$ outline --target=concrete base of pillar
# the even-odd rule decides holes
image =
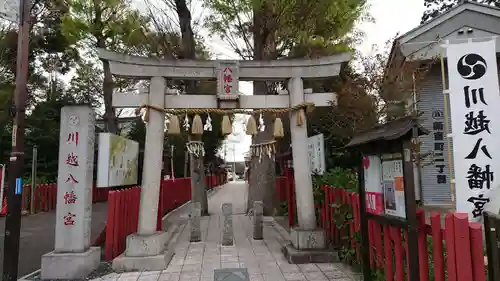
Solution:
[[[321,229],[309,230],[304,230],[298,227],[291,229],[290,233],[290,237],[292,244],[295,248],[299,250],[316,249],[324,249],[326,245],[325,240],[325,231]]]
[[[305,230],[298,228],[291,228],[290,235],[291,243],[283,246],[282,251],[289,263],[295,264],[312,263],[326,263],[339,261],[339,256],[337,252],[326,249],[325,231],[321,229],[311,230]]]
[[[160,255],[165,249],[165,245],[168,240],[169,236],[167,232],[160,232],[160,231],[150,235],[140,235],[136,233],[128,235],[126,239],[126,245],[125,256],[130,257],[144,257]]]
[[[87,251],[80,253],[62,253],[50,252],[42,256],[41,263],[41,279],[82,279],[87,276],[99,266],[101,254],[101,249],[98,247],[90,247]]]
[[[124,271],[153,271],[166,269],[171,260],[174,253],[173,251],[166,250],[166,244],[169,240],[169,233],[165,232],[157,232],[151,235],[140,235],[136,233],[127,236],[125,252],[121,255],[114,259],[112,264],[113,270],[121,272]]]
[[[128,257],[123,254],[114,259],[112,265],[113,270],[117,272],[138,271],[156,271],[165,270],[168,266],[174,254],[173,251],[166,250],[161,254],[153,256],[139,257]]]
[[[340,261],[339,257],[338,252],[330,250],[324,249],[299,250],[293,247],[291,243],[282,247],[282,252],[289,263],[294,264],[319,263],[331,263]]]

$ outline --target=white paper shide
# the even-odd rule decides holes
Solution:
[[[500,166],[498,162],[500,158],[500,146],[498,142],[500,138],[500,97],[496,57],[495,40],[481,42],[471,42],[460,44],[450,44],[445,46],[447,55],[453,142],[454,147],[453,151],[455,175],[456,199],[456,212],[467,212],[470,218],[477,220],[481,218],[483,210],[491,200],[492,191],[499,188],[497,177]]]
[[[93,110],[87,106],[64,106],[61,111],[61,122],[59,151],[57,205],[56,214],[56,223],[55,252],[84,252],[90,247],[90,232],[91,226],[93,170],[95,131],[95,118]]]

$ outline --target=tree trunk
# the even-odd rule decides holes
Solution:
[[[191,178],[192,202],[200,202],[202,215],[208,215],[208,202],[206,188],[204,165],[204,157],[202,156],[197,157],[191,153],[189,153],[190,157],[190,174]],[[182,52],[181,59],[196,59],[194,34],[192,29],[191,20],[191,14],[186,2],[186,0],[175,0],[176,10],[179,20],[180,29],[182,38]],[[196,82],[192,80],[185,81],[187,95],[196,93]],[[189,140],[201,140],[201,138],[190,136]]]
[[[112,74],[110,68],[109,62],[106,60],[102,60],[103,64],[104,75],[103,86],[103,93],[105,112],[103,117],[105,124],[107,132],[114,134],[119,134],[118,129],[116,117],[116,113],[113,107],[112,102],[113,88],[114,86]]]
[[[252,208],[254,201],[263,201],[264,215],[271,216],[275,214],[275,208],[277,207],[276,180],[276,176],[274,160],[265,155],[260,160],[259,157],[252,156],[251,161],[251,172],[249,178],[249,192],[247,206],[247,211]],[[254,43],[254,60],[262,60],[269,59],[268,54],[272,53],[273,47],[273,42],[271,35],[266,25],[266,20],[271,8],[267,6],[264,1],[262,6],[257,8],[254,12],[253,23],[254,27],[253,31]],[[265,132],[259,132],[256,136],[252,138],[252,144],[257,144],[267,142],[273,140],[272,132],[273,128],[273,116],[269,114],[264,114]],[[260,81],[254,81],[254,95],[264,95],[268,93],[266,82]]]
[[[118,134],[118,129],[116,117],[116,113],[112,105],[112,99],[114,84],[112,74],[110,68],[109,61],[105,60],[101,60],[103,64],[104,79],[103,80],[103,95],[105,111],[103,117],[105,125],[105,130],[110,133],[114,134]],[[102,14],[103,12],[100,5],[100,1],[96,0],[93,1],[95,12],[95,16],[93,20],[96,28],[93,30],[93,34],[97,41],[97,47],[104,49],[106,49],[106,39],[103,35],[103,29]]]

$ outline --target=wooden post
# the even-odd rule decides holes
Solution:
[[[363,160],[364,156],[361,152],[358,157],[359,158],[358,171],[358,183],[360,200],[359,201],[360,215],[361,223],[360,221],[361,241],[361,257],[363,277],[363,281],[371,281],[372,279],[371,275],[370,260],[370,246],[369,242],[368,219],[366,213],[365,185]]]

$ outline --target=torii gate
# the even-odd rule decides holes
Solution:
[[[352,55],[346,53],[317,59],[305,59],[262,61],[229,61],[211,60],[205,61],[183,60],[168,60],[125,55],[100,49],[98,57],[109,61],[112,74],[117,76],[150,79],[150,88],[148,93],[114,93],[112,105],[116,108],[133,108],[146,104],[153,107],[175,109],[232,108],[251,109],[274,108],[289,108],[309,101],[316,106],[329,106],[331,102],[336,103],[336,95],[332,93],[304,93],[302,78],[320,78],[338,76],[342,63],[349,61]],[[113,267],[125,270],[160,270],[166,268],[173,253],[164,247],[168,237],[166,233],[156,231],[164,133],[165,129],[165,113],[151,109],[146,132],[144,162],[149,166],[143,172],[138,228],[138,232],[127,237],[127,247],[125,253],[113,261]],[[295,252],[313,249],[317,250],[325,248],[325,236],[322,230],[317,230],[313,196],[311,173],[296,173],[294,178],[296,191],[298,227],[291,230],[292,246],[284,253],[291,256]],[[190,79],[218,79],[219,94],[197,95],[173,95],[167,91],[165,78]],[[293,163],[296,171],[308,171],[307,126],[304,119],[302,126],[297,126],[293,120],[297,120],[298,111],[291,111],[291,132]],[[254,81],[259,80],[276,80],[281,81],[289,79],[288,85],[289,95],[256,95],[250,96],[238,95],[238,80]],[[224,81],[224,76],[229,70],[232,74],[232,81]]]

